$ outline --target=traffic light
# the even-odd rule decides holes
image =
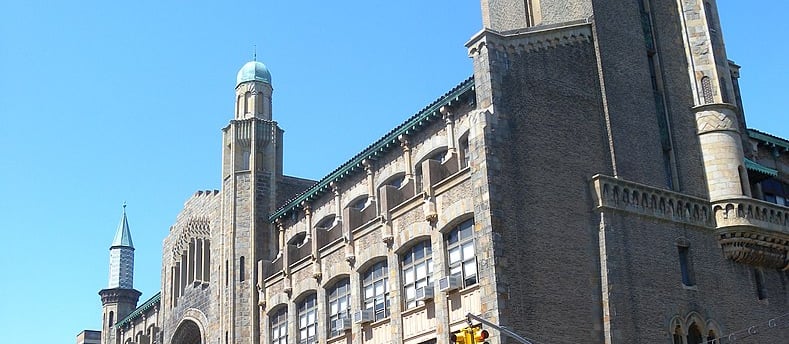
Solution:
[[[450,343],[465,344],[473,344],[472,333],[471,328],[466,327],[458,331],[450,334]]]
[[[450,343],[461,344],[490,344],[486,341],[489,337],[489,332],[481,327],[481,325],[474,325],[476,326],[463,328],[455,332],[450,334]]]
[[[489,336],[489,332],[486,330],[481,328],[481,325],[477,325],[477,326],[470,328],[472,335],[474,341],[472,342],[475,344],[490,344],[486,341]]]

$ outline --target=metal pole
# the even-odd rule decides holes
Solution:
[[[470,325],[472,319],[476,320],[485,325],[493,328],[497,330],[501,333],[507,336],[512,338],[521,343],[528,344],[533,344],[533,343],[510,330],[503,326],[500,326],[490,322],[480,317],[470,313],[469,312],[466,316]]]

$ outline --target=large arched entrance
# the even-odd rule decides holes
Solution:
[[[202,344],[202,335],[199,327],[194,321],[188,320],[184,320],[178,327],[174,333],[171,343],[174,344]]]

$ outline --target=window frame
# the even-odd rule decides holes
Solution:
[[[479,283],[479,272],[477,258],[476,238],[473,228],[475,223],[473,218],[469,218],[453,226],[451,230],[446,233],[444,239],[446,247],[446,261],[448,276],[461,276],[461,287],[465,288]],[[453,252],[456,249],[459,254],[459,260],[453,261]],[[474,271],[473,276],[467,272],[468,268],[473,266]]]
[[[418,242],[413,245],[400,256],[400,266],[402,279],[403,301],[404,309],[411,309],[419,306],[422,302],[416,300],[416,289],[423,287],[429,287],[433,285],[433,280],[432,276],[434,269],[432,253],[432,241],[428,238]],[[419,267],[423,267],[424,275],[419,277]],[[408,275],[412,276],[410,282]],[[410,289],[411,295],[408,294]]]
[[[318,322],[317,315],[317,293],[311,293],[303,298],[300,302],[297,303],[297,317],[298,337],[298,344],[313,344],[318,343],[318,334],[317,328]],[[312,321],[310,323],[310,317],[312,317]],[[312,330],[312,335],[310,335],[310,330]],[[305,332],[307,337],[303,337]]]
[[[326,292],[327,302],[327,329],[329,334],[329,338],[343,335],[345,331],[337,326],[336,325],[343,319],[351,319],[351,285],[349,276],[336,281]],[[343,300],[345,305],[345,309],[341,309]],[[336,311],[332,310],[336,307]]]
[[[288,344],[288,315],[287,306],[283,305],[269,315],[269,343],[274,344]],[[279,330],[275,338],[275,329]]]
[[[362,286],[362,310],[373,310],[373,321],[377,321],[389,318],[391,305],[390,294],[390,290],[388,282],[388,263],[385,259],[377,262],[368,267],[361,276]],[[371,296],[368,292],[368,287],[371,292]],[[380,306],[380,309],[376,309]]]

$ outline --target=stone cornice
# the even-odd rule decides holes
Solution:
[[[710,206],[707,200],[663,189],[598,174],[592,177],[591,186],[596,208],[616,210],[659,219],[669,221],[693,225],[713,229],[714,224],[711,214]]]
[[[535,27],[528,30],[524,30],[505,32],[501,33],[490,29],[484,29],[472,37],[466,44],[469,56],[474,56],[484,49],[503,51],[510,53],[523,53],[554,48],[560,46],[577,44],[578,43],[591,41],[592,37],[591,25],[586,21],[567,23],[565,25],[556,27]]]
[[[727,258],[740,263],[771,268],[789,269],[789,208],[750,198],[742,197],[718,201],[713,204],[713,211],[718,230],[719,242]]]

